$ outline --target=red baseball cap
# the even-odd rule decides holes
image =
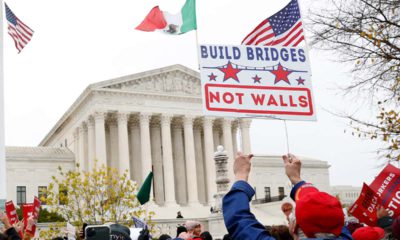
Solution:
[[[315,234],[320,233],[330,233],[339,236],[344,226],[344,214],[340,202],[334,197],[325,192],[321,192],[311,184],[307,183],[300,187],[297,191],[295,196],[296,206],[296,219],[297,223],[307,237],[315,237]]]
[[[385,237],[385,230],[379,227],[375,227],[365,226],[367,227],[363,227],[356,229],[352,235],[353,239],[356,240],[380,240]]]

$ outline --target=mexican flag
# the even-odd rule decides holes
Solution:
[[[145,18],[136,28],[138,30],[150,32],[151,31],[160,30],[168,34],[182,34],[187,32],[193,30],[197,29],[196,17],[195,4],[195,0],[186,0],[186,1],[180,12],[176,14],[171,14],[165,11],[161,11],[158,6],[154,7]]]

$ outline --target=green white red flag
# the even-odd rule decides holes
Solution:
[[[160,10],[158,6],[154,7],[145,18],[136,28],[138,30],[150,32],[156,30],[160,30],[165,33],[170,34],[182,34],[187,32],[193,30],[197,29],[196,16],[195,4],[195,0],[186,0],[186,1],[180,12],[176,14],[172,14],[168,12]]]

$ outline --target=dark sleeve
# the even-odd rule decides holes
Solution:
[[[14,227],[10,228],[6,230],[6,234],[8,237],[8,239],[13,240],[21,240],[20,236],[19,235],[16,231]]]
[[[232,239],[239,240],[275,240],[266,230],[264,226],[259,222],[257,220],[250,210],[249,202],[255,193],[253,189],[247,182],[243,181],[236,181],[229,192],[228,192],[223,199],[223,215],[225,224]]]
[[[295,185],[293,187],[291,191],[290,196],[293,201],[295,201],[295,196],[298,189],[305,184],[307,183],[305,181],[301,181],[299,182]]]

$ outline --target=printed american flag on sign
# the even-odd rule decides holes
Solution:
[[[251,45],[274,46],[296,46],[304,40],[304,36],[300,12],[299,6],[297,0],[290,0],[292,1],[281,10],[270,17],[266,19],[257,26],[252,32],[248,34],[242,42],[242,45]]]
[[[7,5],[5,2],[6,17],[8,22],[8,31],[9,35],[13,38],[15,45],[18,51],[18,54],[22,50],[31,39],[33,35],[34,31],[31,29],[19,19],[14,14]]]

